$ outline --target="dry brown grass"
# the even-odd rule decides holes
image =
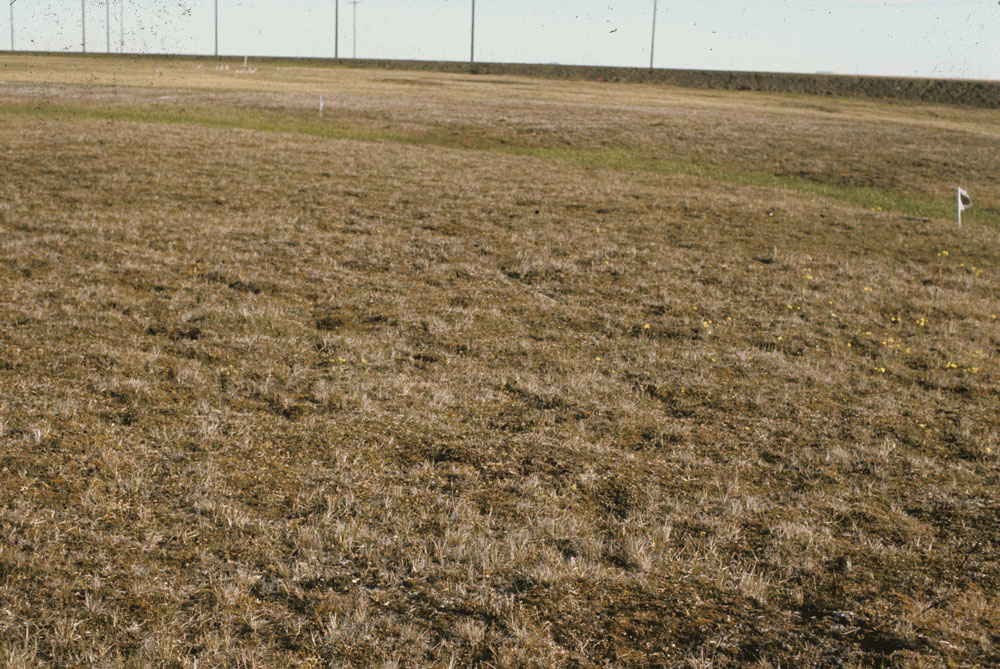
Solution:
[[[0,88],[0,664],[11,666],[991,666],[1000,663],[997,453],[1000,448],[998,230],[990,217],[1000,150],[997,122],[973,110],[896,106],[790,97],[703,95],[652,88],[559,82],[471,83],[452,75],[408,73],[406,86],[381,71],[307,71],[342,83],[326,124],[372,141],[317,136],[307,119],[310,82],[285,87],[188,65],[160,88],[108,87],[101,70],[85,88],[57,69]],[[628,149],[646,158],[695,162],[753,176],[802,167],[808,181],[835,186],[873,178],[886,191],[949,198],[959,160],[978,204],[960,230],[948,219],[877,210],[804,192],[638,168],[580,165],[563,147]],[[188,106],[287,123],[286,133],[207,126],[207,119],[166,123],[156,110]],[[156,61],[132,65],[130,85],[153,76]],[[132,120],[95,118],[101,109],[129,108]],[[516,156],[509,146],[553,150]]]

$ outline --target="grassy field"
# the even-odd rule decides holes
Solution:
[[[987,667],[1000,665],[1000,279],[1000,117],[993,111],[909,103],[460,74],[163,60],[4,56],[0,72],[0,666],[322,667],[326,666],[641,667]],[[977,202],[960,229],[954,222],[954,187],[961,183]]]
[[[833,74],[810,74],[742,71],[693,70],[516,63],[350,59],[264,57],[254,59],[254,67],[304,66],[312,68],[335,66],[355,68],[482,75],[488,77],[497,75],[579,81],[655,84],[705,90],[748,91],[888,100],[957,105],[1000,110],[1000,81]],[[132,55],[132,59],[158,59],[160,63],[174,61],[204,61],[203,57],[174,55],[165,61],[163,56]],[[221,57],[212,60],[212,64],[242,64],[243,58]],[[33,52],[33,56],[79,58],[77,54]],[[90,54],[89,59],[120,58],[116,55]]]
[[[486,63],[380,60],[344,60],[331,62],[353,67],[380,68],[398,70],[437,71],[491,75],[507,75],[541,77],[551,79],[654,84],[709,90],[750,91],[889,100],[901,100],[1000,109],[1000,81],[856,75],[786,73],[741,71],[658,69],[623,67],[580,66],[550,64]]]

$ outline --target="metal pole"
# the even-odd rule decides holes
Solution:
[[[124,54],[124,25],[125,17],[124,19],[125,0],[121,0],[120,5],[120,52]]]
[[[16,0],[11,0],[9,5],[10,15],[10,50],[12,53],[15,49],[14,36],[14,20],[13,5]]]
[[[334,40],[335,52],[335,59],[339,59],[339,0],[334,0],[335,8],[335,36]]]
[[[216,58],[219,54],[218,43],[219,26],[218,19],[218,0],[215,0],[214,4],[215,14],[215,54]]]
[[[474,57],[475,53],[474,49],[475,45],[475,0],[472,0],[471,32],[470,41],[470,63],[474,63]]]
[[[86,53],[86,27],[85,8],[85,4],[86,0],[81,0],[81,17],[82,39],[82,53]]]
[[[654,60],[655,42],[656,26],[657,0],[654,0],[654,4],[652,20],[652,35],[650,55],[650,70],[654,69]]]
[[[106,6],[106,29],[107,49],[107,53],[111,54],[110,39],[110,4],[111,0],[105,0]]]
[[[353,55],[353,59],[357,59],[357,6],[360,0],[351,0],[353,7],[353,32],[352,41]]]

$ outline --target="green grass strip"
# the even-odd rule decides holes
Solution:
[[[534,147],[503,144],[488,138],[472,138],[442,133],[404,133],[347,126],[313,116],[298,115],[294,112],[231,107],[125,106],[105,108],[88,105],[68,105],[43,102],[8,102],[0,102],[0,116],[60,120],[84,119],[126,122],[195,125],[204,127],[301,134],[332,139],[343,139],[367,142],[391,142],[424,146],[483,151],[567,162],[588,168],[652,173],[675,176],[689,176],[742,185],[790,190],[838,200],[868,209],[880,209],[918,217],[949,218],[954,215],[954,206],[949,202],[909,196],[892,190],[823,184],[805,179],[726,169],[722,167],[682,160],[649,158],[634,150],[611,148]],[[982,211],[977,214],[978,221],[1000,224],[1000,215]]]

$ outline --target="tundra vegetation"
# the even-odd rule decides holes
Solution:
[[[267,63],[14,55],[0,59],[0,662],[10,667],[422,666],[547,667],[997,666],[1000,662],[1000,321],[1000,115],[984,109],[772,93],[705,91],[649,85]],[[953,217],[959,182],[977,202],[958,228]]]

